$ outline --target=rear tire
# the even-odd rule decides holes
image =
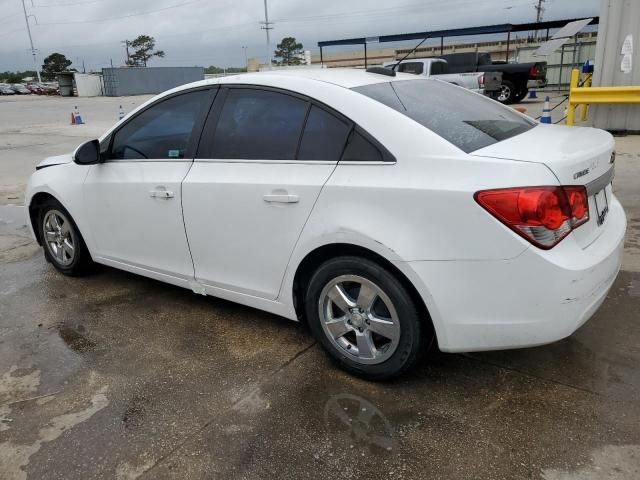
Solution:
[[[79,276],[88,272],[94,264],[80,232],[68,211],[56,199],[47,199],[40,207],[38,213],[38,223],[39,233],[46,260],[62,273],[69,276]]]
[[[503,80],[501,87],[501,92],[499,92],[497,99],[500,103],[507,104],[514,103],[515,99],[516,89],[515,85],[511,82],[507,80]]]
[[[423,351],[430,345],[433,338],[432,329],[423,323],[418,308],[409,292],[391,272],[369,259],[353,256],[342,256],[327,261],[318,268],[309,281],[305,298],[305,310],[309,326],[315,337],[344,370],[368,380],[387,380],[399,376],[414,365]]]

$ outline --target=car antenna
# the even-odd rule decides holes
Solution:
[[[413,53],[428,39],[431,37],[428,35],[422,40],[410,51],[399,61],[394,64],[392,68],[393,71],[395,71],[396,67],[403,61]]]

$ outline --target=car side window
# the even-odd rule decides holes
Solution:
[[[296,158],[296,153],[309,103],[299,98],[286,94],[267,90],[239,88],[233,88],[229,90],[220,114],[213,139],[211,158],[226,159],[247,159],[292,160]]]
[[[310,110],[307,119],[298,154],[298,160],[320,160],[339,161],[345,146],[347,138],[352,127],[350,123],[341,119],[336,116],[317,106],[313,105]]]
[[[424,70],[424,64],[421,62],[406,62],[400,64],[398,70],[401,72],[416,74],[422,74]]]
[[[383,161],[383,157],[381,151],[373,144],[368,140],[356,129],[352,133],[349,139],[348,143],[342,156],[341,161],[369,161],[378,162]]]
[[[430,71],[431,75],[435,75],[446,74],[448,69],[448,67],[447,63],[443,62],[432,62]]]
[[[204,108],[208,106],[209,90],[199,90],[175,96],[154,105],[137,115],[114,133],[109,158],[118,160],[141,159],[182,159],[186,157],[192,134],[201,117]]]

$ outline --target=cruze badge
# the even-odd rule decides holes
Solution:
[[[574,173],[573,178],[573,179],[577,179],[582,177],[586,175],[590,172],[590,169],[588,168],[581,171]]]

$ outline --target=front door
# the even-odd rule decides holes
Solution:
[[[193,268],[182,217],[182,182],[191,168],[195,146],[201,130],[202,120],[210,105],[212,92],[208,90],[197,90],[170,97],[148,107],[117,129],[111,136],[112,140],[106,150],[104,162],[91,167],[84,184],[84,199],[95,249],[94,256],[97,261],[151,276],[172,283],[185,286],[193,279]]]

